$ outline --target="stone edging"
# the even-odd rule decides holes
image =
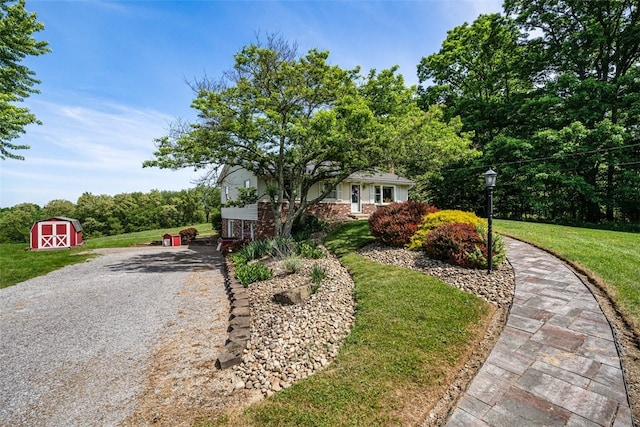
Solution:
[[[250,328],[251,320],[250,307],[248,293],[245,287],[236,280],[234,273],[235,269],[229,258],[224,257],[224,266],[225,286],[230,304],[230,310],[228,332],[228,336],[223,349],[216,362],[216,366],[220,369],[225,369],[242,363],[243,352],[247,346],[250,336]]]

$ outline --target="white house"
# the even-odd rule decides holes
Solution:
[[[408,200],[408,190],[414,183],[410,180],[391,173],[379,172],[375,173],[353,173],[339,184],[319,204],[309,207],[307,212],[325,220],[336,220],[351,217],[367,217],[379,206]],[[239,188],[256,188],[259,199],[256,203],[240,207],[223,207],[221,212],[222,220],[222,238],[254,238],[274,234],[274,221],[266,191],[266,182],[244,168],[237,166],[232,167],[224,166],[219,183],[221,190],[221,201],[223,206],[238,199]],[[311,188],[308,195],[311,200],[321,195],[322,184],[318,183]]]

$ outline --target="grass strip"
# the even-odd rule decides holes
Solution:
[[[640,326],[640,267],[640,234],[537,223],[503,220],[495,220],[494,225],[497,232],[531,243],[544,248],[579,267],[592,275],[605,286],[608,292],[628,318],[636,327]]]
[[[417,424],[439,397],[460,367],[461,356],[468,353],[484,330],[483,326],[491,314],[490,306],[473,295],[459,291],[430,276],[403,268],[378,264],[352,252],[359,246],[371,240],[367,221],[349,223],[330,234],[324,244],[342,257],[341,262],[349,269],[355,281],[356,320],[353,328],[338,356],[328,368],[251,407],[233,424],[252,426],[400,426]]]
[[[95,255],[84,253],[88,249],[126,247],[150,242],[156,240],[161,240],[164,233],[176,233],[186,227],[176,227],[176,228],[152,230],[119,235],[88,239],[82,247],[69,249],[30,251],[27,244],[0,244],[0,289],[11,286],[26,280],[43,275],[68,265],[82,262]],[[213,235],[212,225],[206,223],[193,226],[199,231],[200,235]]]

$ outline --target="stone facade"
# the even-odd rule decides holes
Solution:
[[[268,202],[258,202],[258,220],[223,219],[222,223],[223,237],[237,239],[260,239],[274,236],[275,224],[275,219],[271,208]],[[307,214],[313,215],[322,220],[329,221],[334,221],[345,220],[355,216],[369,216],[377,209],[377,205],[365,203],[361,204],[362,212],[358,214],[352,214],[350,203],[320,203],[310,206],[307,210]],[[233,235],[229,235],[229,223],[233,221]],[[286,213],[287,206],[283,209]],[[251,232],[253,226],[253,236]]]

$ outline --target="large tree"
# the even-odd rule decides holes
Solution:
[[[12,1],[0,0],[0,159],[4,160],[8,158],[24,160],[23,156],[14,153],[13,151],[28,149],[28,145],[15,144],[11,142],[25,132],[25,126],[39,122],[36,117],[28,108],[17,105],[33,93],[39,93],[35,86],[40,83],[35,77],[35,72],[20,63],[28,56],[36,56],[49,52],[47,41],[38,41],[33,37],[34,33],[41,31],[44,27],[42,23],[38,22],[36,14],[28,12],[25,8],[25,0]]]
[[[427,104],[443,102],[449,112],[461,115],[466,129],[476,131],[476,145],[485,152],[477,163],[465,163],[447,172],[436,202],[453,203],[467,207],[480,206],[481,183],[476,178],[491,164],[500,173],[502,185],[496,188],[497,211],[506,215],[531,215],[538,218],[592,221],[621,219],[633,221],[640,216],[640,210],[625,198],[638,192],[640,177],[638,154],[640,143],[638,104],[640,97],[640,10],[637,0],[505,0],[506,16],[482,15],[471,25],[466,24],[449,32],[440,52],[424,58],[419,67],[419,74],[424,83],[432,84],[423,89],[423,101]],[[559,196],[561,191],[571,192],[570,198]]]
[[[466,131],[473,131],[477,147],[481,148],[507,126],[510,117],[513,113],[511,105],[524,93],[533,87],[531,76],[535,74],[531,61],[526,55],[522,45],[523,36],[512,19],[498,14],[480,15],[472,24],[465,23],[449,31],[440,51],[423,58],[418,66],[418,77],[424,86],[420,88],[424,108],[429,105],[438,104],[446,105],[448,118],[460,115]]]
[[[530,102],[523,115],[529,118],[542,115],[555,116],[550,128],[566,127],[577,120],[591,130],[607,127],[609,122],[614,126],[621,125],[620,138],[610,138],[579,147],[583,150],[606,150],[606,155],[586,169],[584,177],[597,195],[587,202],[590,206],[586,219],[590,221],[601,220],[600,205],[606,205],[606,218],[613,221],[616,204],[616,189],[621,185],[627,185],[629,176],[635,176],[636,189],[640,174],[636,165],[634,173],[623,165],[634,166],[630,160],[637,159],[637,150],[619,150],[624,145],[634,148],[640,140],[637,129],[640,125],[637,103],[638,99],[638,76],[640,72],[640,4],[635,0],[505,0],[505,12],[513,16],[522,29],[537,36],[528,41],[527,48],[545,65],[544,86],[540,91],[542,102]]]
[[[322,200],[335,185],[354,172],[369,170],[382,164],[389,141],[383,131],[384,127],[364,96],[357,70],[344,70],[328,63],[328,53],[312,49],[302,56],[298,55],[296,46],[277,36],[269,36],[266,41],[248,45],[235,55],[235,65],[218,83],[207,80],[196,82],[197,97],[191,105],[199,111],[199,121],[157,140],[155,160],[145,162],[145,166],[172,168],[190,167],[205,168],[217,165],[242,166],[268,182],[267,194],[275,217],[284,221],[277,221],[276,235],[289,235],[294,220],[302,215],[308,206]],[[324,194],[309,198],[310,187],[319,182],[326,182]]]

